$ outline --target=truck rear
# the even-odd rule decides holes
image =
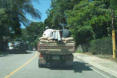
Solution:
[[[72,53],[74,52],[75,48],[75,42],[74,42],[72,37],[62,38],[62,36],[60,40],[59,38],[60,41],[57,40],[53,38],[41,37],[38,44],[38,52],[40,53],[39,58],[39,62],[38,60],[39,67],[48,66],[53,66],[51,67],[56,66],[72,66],[73,64],[73,57]]]

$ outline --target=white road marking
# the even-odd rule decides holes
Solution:
[[[110,77],[104,74],[98,70],[94,69],[96,68],[90,67],[92,69],[99,74],[106,78],[110,78]]]

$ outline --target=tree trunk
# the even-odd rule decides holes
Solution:
[[[0,51],[6,51],[8,47],[8,41],[6,40],[2,40],[4,39],[0,38]]]

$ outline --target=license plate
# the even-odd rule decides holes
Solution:
[[[55,60],[59,60],[60,59],[59,56],[53,56],[52,59]]]

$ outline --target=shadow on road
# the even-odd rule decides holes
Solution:
[[[32,51],[22,50],[18,50],[14,49],[12,50],[8,50],[1,54],[0,57],[2,57],[12,54],[29,54],[34,53]]]
[[[77,73],[77,72],[82,73],[84,71],[92,71],[92,70],[88,64],[83,62],[74,62],[72,67],[50,67],[51,70],[72,70]]]
[[[2,53],[1,55],[0,53],[0,57],[3,57],[9,55],[6,53]]]
[[[29,54],[33,52],[31,51],[24,50],[20,50],[18,49],[19,50],[14,49],[15,50],[10,50],[6,53],[11,54]]]
[[[83,62],[74,62],[74,64],[73,68],[74,72],[78,72],[87,71],[92,71],[92,70],[88,64]]]

